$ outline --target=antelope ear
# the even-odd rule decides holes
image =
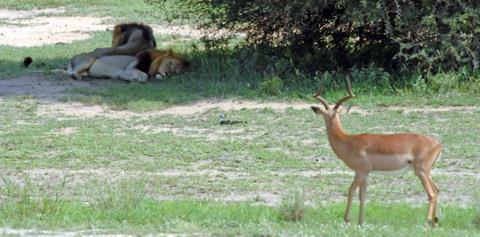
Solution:
[[[158,58],[154,60],[150,65],[148,73],[149,76],[152,76],[156,74],[159,67],[160,67],[162,60],[162,58]]]
[[[319,107],[315,106],[311,106],[311,109],[317,114],[321,114],[321,115],[325,114],[323,110]]]

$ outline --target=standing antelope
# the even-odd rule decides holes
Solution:
[[[326,110],[316,106],[311,106],[312,110],[317,114],[322,115],[325,121],[327,134],[330,145],[336,156],[355,172],[355,177],[348,191],[348,199],[344,217],[345,222],[349,222],[352,197],[357,188],[360,187],[359,196],[360,205],[359,214],[359,225],[364,224],[364,205],[367,186],[367,178],[370,172],[375,171],[393,172],[412,168],[421,181],[428,195],[429,205],[427,219],[427,224],[433,227],[437,223],[436,212],[436,205],[439,190],[431,177],[431,168],[440,155],[442,145],[433,138],[427,136],[416,134],[367,134],[351,135],[346,133],[342,128],[338,112],[341,104],[347,100],[355,97],[352,92],[349,78],[347,78],[348,90],[348,95],[338,101],[332,110],[326,100],[320,96],[320,90],[313,96],[322,103]]]

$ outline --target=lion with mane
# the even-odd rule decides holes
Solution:
[[[133,82],[146,82],[150,78],[164,79],[182,72],[190,63],[175,53],[171,50],[164,50],[150,49],[141,52],[135,56],[123,55],[105,56],[101,56],[94,60],[93,61],[88,68],[81,72],[79,76],[86,76],[94,78],[107,78],[123,80]]]
[[[99,57],[116,55],[133,56],[147,49],[154,49],[156,46],[156,42],[151,27],[140,23],[127,23],[115,25],[112,34],[112,47],[104,48],[98,48],[90,52],[77,55],[72,58],[68,66],[67,73],[71,78],[79,79],[82,77],[82,73],[88,70],[95,62]]]

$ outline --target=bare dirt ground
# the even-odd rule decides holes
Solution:
[[[0,45],[7,45],[21,47],[27,47],[38,46],[47,44],[66,43],[78,40],[83,40],[89,38],[92,32],[99,31],[104,31],[112,28],[112,25],[104,23],[110,18],[103,18],[88,16],[55,16],[55,14],[60,14],[67,11],[63,7],[56,9],[48,9],[24,11],[0,9],[0,18],[3,22],[0,26]],[[185,26],[177,26],[151,25],[155,34],[166,35],[177,35],[182,37],[199,38],[203,36],[203,33],[191,27]],[[42,16],[46,14],[53,14],[53,16]]]
[[[142,117],[168,115],[189,115],[198,113],[202,113],[214,108],[225,110],[258,109],[269,108],[278,111],[282,111],[289,108],[296,109],[307,109],[311,104],[299,102],[283,103],[285,102],[268,102],[242,101],[202,101],[187,105],[176,106],[159,111],[138,113],[130,111],[117,111],[111,110],[103,106],[93,105],[87,105],[75,102],[61,102],[62,97],[66,96],[65,90],[77,88],[94,88],[104,80],[77,81],[73,80],[49,80],[41,76],[26,76],[8,80],[0,80],[0,99],[12,96],[28,96],[38,101],[38,115],[54,116],[58,115],[69,116],[84,116],[89,117],[102,116],[120,118],[138,116]],[[361,112],[364,112],[359,109],[353,109]]]
[[[46,44],[65,43],[71,42],[75,40],[83,40],[90,37],[90,33],[96,31],[106,30],[108,26],[102,23],[106,18],[83,17],[48,16],[40,16],[43,14],[56,14],[63,13],[65,10],[61,8],[57,9],[50,9],[23,11],[0,9],[0,19],[2,19],[7,23],[0,26],[0,45],[8,45],[20,47],[29,47],[42,45]]]
[[[46,104],[58,102],[62,97],[66,96],[65,91],[66,89],[75,88],[90,88],[96,85],[79,81],[71,80],[62,80],[64,81],[56,80],[49,80],[41,76],[23,76],[25,77],[20,77],[10,80],[0,80],[0,97],[17,96],[31,96],[35,99],[41,104]]]
[[[68,94],[64,90],[79,88],[94,88],[104,82],[104,80],[77,81],[68,79],[66,80],[51,80],[47,79],[42,76],[27,76],[15,78],[10,80],[0,80],[0,100],[10,96],[26,96],[31,97],[38,102],[38,115],[51,116],[82,116],[89,117],[102,116],[115,118],[136,117],[144,117],[168,115],[175,115],[186,116],[205,112],[211,109],[217,108],[223,110],[262,109],[268,108],[277,111],[284,111],[287,109],[309,109],[312,103],[298,102],[261,102],[245,100],[206,100],[184,105],[180,105],[153,112],[144,112],[120,111],[112,110],[104,106],[94,105],[89,105],[77,102],[62,102],[62,98]],[[480,110],[480,107],[474,106],[452,106],[417,108],[393,106],[391,107],[383,107],[378,110],[388,110],[403,111],[403,113],[420,112],[427,113],[432,112],[461,111],[469,112]],[[349,112],[363,115],[367,115],[371,112],[358,107],[353,107]]]

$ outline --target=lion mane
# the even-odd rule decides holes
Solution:
[[[156,42],[154,37],[152,28],[150,26],[139,23],[123,23],[114,26],[112,33],[112,48],[119,47],[128,43],[133,32],[140,30],[142,33],[142,37],[147,43],[147,48],[156,48]]]
[[[151,50],[146,50],[136,55],[138,61],[137,68],[142,71],[146,73],[151,77],[155,75],[160,75],[163,77],[168,77],[179,73],[183,71],[190,66],[190,62],[186,60],[181,56],[173,52],[171,49],[167,50],[163,50],[149,49]]]

